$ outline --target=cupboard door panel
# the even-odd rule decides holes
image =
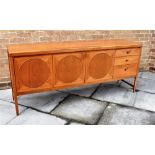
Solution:
[[[15,72],[16,78],[17,92],[23,92],[27,91],[40,90],[50,88],[52,87],[52,56],[48,55],[42,55],[44,56],[40,56],[22,57],[18,57],[14,58]]]
[[[54,68],[53,68],[55,75],[54,83],[54,87],[60,87],[72,85],[76,85],[84,83],[84,74],[85,70],[84,59],[84,53],[83,53],[79,52],[81,53],[77,53],[61,54],[57,54],[53,56],[53,63]]]
[[[102,81],[103,80],[108,79],[112,79],[113,75],[113,70],[114,56],[113,58],[115,51],[113,50],[106,50],[108,51],[102,51],[98,52],[98,51],[95,52],[91,52],[87,53],[86,60],[86,82]]]

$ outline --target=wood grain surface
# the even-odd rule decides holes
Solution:
[[[55,90],[91,84],[107,82],[108,81],[120,80],[131,77],[134,78],[133,91],[137,90],[136,89],[136,82],[138,74],[141,52],[142,47],[140,43],[124,40],[98,40],[96,41],[89,40],[85,41],[79,41],[52,43],[38,44],[34,44],[12,45],[8,47],[9,66],[10,70],[10,75],[12,83],[13,93],[13,98],[15,102],[16,114],[19,114],[18,104],[18,100],[17,96],[25,94],[40,92],[51,90]]]
[[[134,48],[143,46],[140,43],[126,40],[114,39],[116,40],[88,40],[72,41],[47,43],[29,44],[12,45],[8,46],[8,51],[9,55],[15,56],[24,55],[30,55],[41,54],[58,53],[69,52],[82,51],[97,50],[110,49],[129,48]]]

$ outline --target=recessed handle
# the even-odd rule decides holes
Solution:
[[[126,71],[129,69],[127,68],[123,69]]]
[[[126,51],[126,54],[129,54],[130,52],[131,51]]]

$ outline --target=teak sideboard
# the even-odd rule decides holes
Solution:
[[[28,44],[12,45],[8,47],[8,52],[10,72],[11,81],[12,81],[13,98],[15,102],[16,114],[19,115],[18,102],[18,96],[20,95],[51,90],[60,89],[70,87],[75,87],[85,85],[110,81],[117,80],[122,80],[126,78],[132,77],[134,78],[133,91],[135,91],[136,86],[136,82],[139,66],[142,45],[140,43],[124,40],[90,40],[84,41],[79,41],[61,42],[38,44]]]

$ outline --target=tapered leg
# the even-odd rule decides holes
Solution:
[[[136,89],[136,84],[137,78],[136,76],[134,79],[133,90],[134,93]]]
[[[15,101],[15,97],[13,96],[15,96],[13,90],[12,91],[12,97],[13,101]]]
[[[14,96],[15,106],[16,110],[16,114],[18,117],[19,113],[18,102],[18,100],[17,96]]]

